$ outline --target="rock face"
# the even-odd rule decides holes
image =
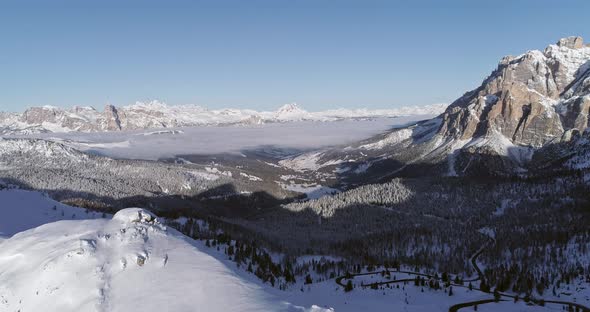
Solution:
[[[566,47],[572,49],[579,49],[583,47],[583,38],[578,36],[571,36],[569,37],[560,39],[556,44],[560,47]]]
[[[47,130],[74,129],[81,131],[86,131],[92,129],[94,126],[89,124],[89,120],[99,114],[92,108],[73,107],[70,111],[65,111],[56,107],[48,106],[44,106],[42,107],[33,107],[28,109],[18,118],[18,122],[31,126],[42,125],[40,126],[46,125],[51,128]]]
[[[110,105],[106,105],[105,108],[104,112],[106,121],[106,130],[110,131],[114,131],[121,130],[121,124],[118,113],[117,109],[114,106]]]
[[[500,134],[510,140],[513,144],[539,147],[562,135],[564,131],[575,128],[583,132],[588,126],[588,119],[590,80],[590,48],[584,46],[581,37],[570,37],[559,40],[558,45],[551,45],[543,51],[530,51],[518,57],[504,57],[497,68],[483,83],[480,87],[467,93],[452,104],[442,116],[443,122],[439,131],[441,135],[463,140]]]
[[[402,129],[395,129],[383,135],[373,137],[359,146],[352,146],[340,151],[331,150],[303,156],[313,157],[323,164],[347,164],[341,165],[325,166],[325,170],[345,170],[347,178],[362,182],[374,175],[380,179],[397,175],[409,176],[430,175],[457,175],[516,174],[533,170],[533,158],[537,169],[543,166],[538,159],[550,160],[553,156],[542,154],[555,149],[549,146],[590,137],[590,47],[584,45],[581,37],[567,37],[541,51],[534,50],[515,57],[511,56],[504,57],[493,72],[475,89],[466,93],[450,105],[445,112],[432,120]],[[400,136],[401,131],[405,131],[405,136]]]

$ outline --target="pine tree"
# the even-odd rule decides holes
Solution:
[[[349,279],[346,285],[344,290],[347,292],[349,292],[353,290],[353,287],[351,279],[350,281]]]
[[[497,288],[494,291],[494,299],[496,302],[500,300],[501,296]]]

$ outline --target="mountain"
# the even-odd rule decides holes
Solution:
[[[17,234],[1,243],[0,256],[0,275],[3,281],[0,287],[0,311],[160,311],[163,307],[170,311],[192,311],[196,308],[209,311],[305,311],[304,308],[293,306],[275,297],[259,285],[240,276],[221,261],[207,253],[191,239],[164,225],[150,212],[137,208],[129,208],[117,212],[112,219],[72,220],[54,222]],[[324,310],[314,307],[314,311]]]
[[[75,107],[68,109],[63,109],[51,106],[35,107],[29,108],[21,114],[13,113],[0,113],[0,134],[7,135],[72,131],[93,132],[185,127],[189,126],[246,124],[255,124],[298,121],[334,121],[351,118],[396,117],[402,115],[429,114],[438,114],[446,108],[446,104],[436,104],[423,107],[403,107],[398,109],[382,110],[357,110],[343,109],[318,112],[308,112],[294,103],[285,105],[273,112],[236,109],[211,110],[195,105],[171,106],[156,101],[148,103],[138,102],[132,105],[118,108],[112,105],[106,105],[102,113],[91,107]]]
[[[533,50],[516,57],[509,56],[502,59],[494,72],[477,88],[469,92],[451,104],[441,116],[442,122],[436,137],[443,137],[447,151],[460,150],[457,156],[461,159],[450,171],[466,170],[467,164],[479,155],[504,158],[503,166],[524,169],[535,153],[543,151],[542,147],[572,139],[585,132],[589,124],[590,102],[590,46],[584,45],[581,37],[570,37],[559,40],[555,45],[550,45],[542,51]]]
[[[300,120],[309,120],[313,119],[313,115],[301,108],[295,103],[292,103],[281,106],[276,112],[274,118],[279,121]]]
[[[348,176],[357,174],[365,175],[366,170],[389,174],[395,172],[413,175],[422,173],[450,175],[509,174],[522,174],[549,164],[540,164],[540,160],[553,161],[552,155],[542,155],[556,149],[551,147],[575,140],[587,141],[590,136],[588,129],[590,121],[590,45],[584,45],[581,37],[562,38],[542,51],[532,50],[516,57],[510,56],[504,57],[493,72],[475,89],[466,93],[454,102],[439,116],[431,120],[393,130],[342,149],[330,149],[313,153],[313,162],[303,160],[310,160],[311,154],[305,154],[294,160],[282,162],[285,166],[302,170],[318,169],[346,171]],[[586,143],[571,143],[577,147],[576,157],[584,159]],[[300,167],[305,163],[309,167]]]
[[[543,51],[530,51],[517,57],[504,57],[498,67],[478,88],[465,94],[448,108],[443,116],[444,122],[439,132],[455,138],[462,139],[499,134],[509,139],[511,143],[539,147],[562,135],[565,130],[576,129],[583,132],[588,126],[588,112],[590,105],[590,46],[583,46],[580,36],[562,39],[555,45],[550,45]]]
[[[305,310],[284,302],[307,306],[315,303],[341,311],[380,310],[403,307],[410,311],[446,311],[468,305],[519,310],[542,307],[570,309],[574,305],[587,309],[590,260],[589,206],[590,178],[590,133],[588,129],[589,49],[579,37],[569,37],[542,50],[502,59],[496,69],[475,89],[465,94],[434,118],[424,117],[369,120],[370,124],[385,121],[389,130],[363,140],[298,149],[273,145],[247,144],[236,153],[222,153],[211,148],[215,144],[228,145],[248,137],[277,136],[281,142],[303,137],[289,121],[319,121],[295,124],[323,137],[327,126],[345,125],[358,135],[364,122],[353,120],[330,123],[318,122],[391,115],[393,111],[340,110],[309,112],[292,103],[270,113],[232,109],[211,111],[195,106],[172,107],[156,102],[119,108],[110,105],[103,113],[90,108],[60,109],[46,106],[19,114],[2,114],[10,133],[42,131],[101,131],[194,124],[225,124],[229,120],[239,120],[233,124],[278,122],[264,127],[218,127],[90,134],[76,134],[0,139],[0,235],[14,235],[0,243],[0,311],[51,310],[77,311],[162,310]],[[205,154],[176,153],[147,160],[99,156],[95,149],[168,149],[177,144],[194,151],[189,138],[205,146]],[[30,196],[30,191],[1,190],[14,186],[45,193]],[[146,210],[126,207],[145,207],[164,219],[158,220]],[[45,202],[47,195],[64,204]],[[267,129],[254,136],[248,129]],[[491,289],[501,301],[492,303]],[[133,145],[146,138],[148,145]],[[215,132],[201,135],[195,129]],[[64,220],[33,228],[40,223]],[[74,206],[88,208],[76,212]]]

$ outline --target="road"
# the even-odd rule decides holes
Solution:
[[[473,268],[477,273],[477,277],[470,279],[464,280],[464,282],[471,282],[485,279],[483,272],[477,263],[477,259],[485,250],[487,248],[495,243],[495,239],[490,236],[490,240],[487,242],[470,257],[470,261]],[[497,302],[496,298],[489,298],[491,299],[486,299],[456,304],[449,308],[449,312],[456,312],[464,308],[490,303]],[[584,312],[590,312],[590,308],[578,303],[573,302],[537,299],[534,299],[530,301],[536,304],[548,303],[559,304],[566,306],[578,307]],[[364,287],[378,286],[413,281],[415,280],[406,278],[404,279],[393,280],[360,285]],[[397,270],[389,272],[394,273],[402,273],[434,279],[435,277],[432,275],[419,272]],[[359,276],[365,276],[377,274],[380,274],[384,271],[373,271],[375,272],[370,272],[355,274],[350,274],[350,279]],[[346,276],[340,276],[335,279],[336,284],[344,288],[346,287],[344,280],[347,279]],[[500,298],[509,298],[513,299],[517,296],[504,293],[500,293]],[[450,283],[455,287],[468,287],[462,284],[461,284]],[[483,291],[477,287],[472,287],[472,290],[477,291]],[[498,301],[509,301],[505,299],[499,299]],[[442,280],[439,276],[438,280]]]

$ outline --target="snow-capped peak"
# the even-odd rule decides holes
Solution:
[[[286,104],[282,106],[277,110],[275,114],[275,118],[279,121],[294,121],[299,120],[310,119],[310,114],[295,103],[289,103],[291,104]]]
[[[307,112],[301,108],[297,103],[293,102],[293,103],[286,104],[282,106],[277,110],[277,114],[287,114],[296,113]]]

